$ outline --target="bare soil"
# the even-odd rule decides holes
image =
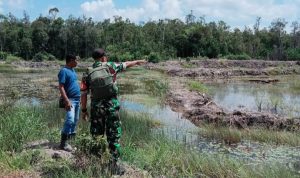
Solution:
[[[228,78],[238,76],[264,76],[279,75],[300,74],[299,62],[293,61],[273,61],[251,60],[223,60],[212,59],[208,60],[200,60],[188,62],[174,61],[170,61],[164,62],[157,64],[149,64],[146,66],[150,69],[154,69],[158,70],[163,71],[172,76],[189,77],[214,78]]]
[[[187,89],[183,82],[184,78],[171,81],[166,101],[175,111],[183,113],[184,117],[192,121],[195,125],[199,126],[204,123],[213,123],[222,126],[234,126],[239,128],[258,127],[278,130],[300,130],[300,118],[287,118],[269,113],[259,112],[250,112],[242,110],[230,112],[225,112],[224,109],[219,106],[208,96],[204,93],[201,93]],[[194,78],[194,77],[206,79],[217,78],[225,79],[226,78],[242,76],[263,76],[261,77],[275,75],[300,74],[298,63],[293,61],[260,61],[256,60],[240,61],[218,60],[200,60],[198,61],[185,62],[175,61],[169,61],[157,64],[148,64],[146,68],[162,71],[171,76]],[[271,79],[265,79],[253,82],[263,82],[263,83],[278,82]]]

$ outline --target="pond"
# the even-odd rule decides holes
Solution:
[[[250,79],[236,80],[206,82],[206,84],[210,90],[210,94],[215,102],[220,106],[224,108],[229,111],[237,110],[260,111],[264,111],[269,112],[283,116],[292,117],[300,117],[300,84],[299,80],[300,76],[281,76],[276,78],[279,82],[268,83],[258,82],[250,82],[254,78]]]
[[[293,170],[300,171],[300,167],[297,166],[300,158],[300,147],[276,146],[260,143],[252,141],[243,141],[237,144],[233,145],[229,145],[225,144],[219,140],[208,139],[199,134],[199,128],[195,126],[189,121],[183,118],[180,113],[173,112],[168,106],[151,106],[132,101],[124,100],[123,99],[122,104],[123,108],[130,111],[147,113],[151,115],[154,119],[162,123],[162,127],[154,130],[154,134],[156,133],[163,134],[172,140],[181,142],[185,145],[190,149],[210,154],[221,154],[230,158],[239,159],[243,160],[252,164],[256,164],[267,163],[267,164],[278,163],[286,165]]]

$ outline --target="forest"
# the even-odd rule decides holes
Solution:
[[[164,19],[156,21],[151,20],[137,24],[130,21],[119,16],[101,21],[96,21],[85,16],[79,17],[70,16],[66,19],[57,16],[60,11],[56,8],[51,8],[48,16],[40,16],[31,22],[29,15],[25,11],[22,18],[18,18],[10,13],[7,15],[0,14],[0,59],[5,59],[10,55],[20,57],[26,60],[40,61],[57,59],[62,60],[69,53],[77,55],[84,59],[90,57],[94,48],[99,47],[103,47],[108,51],[111,60],[118,61],[131,60],[141,58],[145,58],[152,62],[156,62],[178,58],[184,58],[188,60],[192,58],[220,58],[244,60],[249,59],[278,60],[300,60],[300,26],[299,22],[295,21],[290,24],[284,19],[280,18],[274,19],[269,27],[260,27],[261,21],[260,17],[253,19],[254,23],[253,27],[244,26],[244,29],[232,28],[223,21],[213,22],[206,22],[205,17],[195,17],[192,12],[186,16],[185,22],[179,19]],[[290,33],[286,30],[290,26]]]

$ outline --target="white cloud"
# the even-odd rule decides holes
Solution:
[[[179,0],[166,0],[162,2],[162,9],[161,9],[163,13],[166,16],[164,17],[171,18],[177,18],[181,17],[183,12],[182,13],[181,3],[183,3]]]
[[[20,9],[24,8],[25,3],[26,5],[26,0],[7,0],[6,2],[9,7],[16,9]]]
[[[179,18],[183,21],[185,16],[192,10],[194,14],[197,18],[204,15],[207,21],[216,21],[223,20],[232,27],[240,27],[252,25],[255,21],[256,17],[261,17],[261,26],[269,26],[274,19],[279,18],[284,18],[289,21],[300,20],[300,0],[284,0],[280,2],[276,0],[202,0],[144,0],[139,6],[119,8],[116,7],[113,0],[93,0],[81,4],[81,8],[83,13],[96,19],[101,20],[107,18],[112,18],[115,14],[125,18],[129,18],[131,21],[138,22],[142,20],[148,20],[150,19],[155,20],[169,18]]]
[[[120,8],[116,8],[114,2],[111,0],[95,0],[93,1],[89,1],[81,4],[81,8],[83,13],[96,19],[100,19],[111,18],[116,15],[121,16],[125,18],[129,18],[132,21],[137,22],[150,19],[157,20],[161,18],[176,18],[180,16],[182,12],[180,6],[180,0],[167,0],[163,1],[155,0],[144,0],[140,7],[127,7],[122,9]]]
[[[185,0],[186,8],[193,9],[196,15],[204,15],[208,18],[212,20],[223,20],[227,23],[232,25],[233,27],[236,26],[252,25],[255,21],[256,17],[261,17],[262,26],[269,26],[272,21],[277,18],[284,18],[291,21],[296,20],[300,20],[300,15],[299,11],[300,7],[299,0],[295,1],[290,0],[286,0],[281,3],[278,3],[274,0],[238,0],[209,0],[211,1],[201,0],[196,1],[190,0]],[[298,3],[298,5],[295,4]]]
[[[3,4],[2,0],[0,0],[0,13],[2,13],[3,12],[2,5]]]
[[[97,19],[102,19],[111,18],[116,15],[131,19],[131,20],[135,21],[139,19],[140,15],[142,15],[144,12],[145,11],[141,8],[131,8],[117,9],[114,4],[112,0],[98,0],[96,1],[86,2],[82,4],[81,3],[81,8],[86,15],[93,17]]]

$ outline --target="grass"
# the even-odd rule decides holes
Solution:
[[[208,92],[208,88],[202,83],[198,81],[193,81],[191,80],[187,82],[188,87],[190,90],[195,91],[202,93],[206,93]]]
[[[0,149],[8,151],[18,151],[22,150],[22,146],[25,142],[30,141],[35,139],[44,138],[45,134],[44,130],[47,130],[47,127],[42,120],[42,115],[34,110],[30,110],[32,109],[25,106],[23,107],[7,108],[1,112],[0,127],[1,132],[0,133]]]
[[[294,173],[283,166],[277,165],[267,165],[263,164],[255,165],[245,162],[233,159],[221,154],[210,154],[200,153],[190,149],[179,143],[168,140],[165,136],[158,133],[154,134],[153,129],[158,126],[149,115],[138,113],[130,113],[122,111],[121,116],[123,124],[123,136],[121,140],[123,146],[122,159],[130,164],[146,170],[153,176],[180,177],[284,177],[297,177]],[[0,133],[6,136],[1,138],[0,157],[0,165],[3,169],[22,170],[31,170],[38,165],[43,177],[110,177],[110,174],[105,166],[105,160],[91,155],[84,151],[78,152],[74,162],[70,162],[63,160],[44,160],[39,164],[40,153],[36,152],[21,152],[22,144],[30,140],[45,137],[52,132],[51,130],[57,131],[60,124],[53,124],[52,128],[46,127],[51,121],[47,120],[51,118],[56,122],[60,120],[55,121],[51,115],[45,118],[43,117],[56,110],[56,105],[50,105],[47,112],[42,106],[41,109],[24,107],[15,108],[5,114],[1,119],[1,128]],[[78,137],[78,143],[84,146],[82,148],[90,148],[89,144],[85,145],[83,144],[84,137]],[[80,133],[88,132],[87,128],[81,127],[79,130]],[[12,141],[17,136],[19,144]],[[20,134],[16,133],[15,128],[20,130]],[[12,153],[4,152],[11,149]],[[4,121],[10,122],[4,126]],[[6,144],[12,145],[12,147],[6,147]],[[15,132],[16,136],[11,134]]]
[[[151,125],[146,116],[140,115],[141,116],[128,114],[122,116],[127,133],[125,134],[123,139],[124,143],[123,159],[131,164],[135,165],[142,169],[145,169],[154,176],[177,177],[283,177],[281,176],[290,177],[297,177],[296,175],[285,167],[280,165],[261,165],[249,164],[245,162],[229,158],[230,157],[220,154],[210,154],[200,153],[189,149],[185,146],[167,139],[162,135],[156,135],[150,134],[153,126]]]
[[[250,129],[241,129],[224,127],[220,127],[212,125],[206,125],[200,128],[204,128],[200,131],[201,135],[203,135],[208,138],[214,139],[218,139],[222,140],[226,143],[229,144],[242,142],[240,141],[245,140],[249,140],[258,141],[264,143],[272,144],[277,145],[300,146],[300,134],[296,132],[280,131],[261,129],[257,128],[257,129],[252,128]]]
[[[23,73],[40,73],[44,71],[45,71],[45,69],[41,69],[27,68],[22,68],[16,67],[10,64],[6,63],[4,64],[0,64],[0,73],[12,74]]]
[[[150,71],[140,67],[129,68],[125,73],[121,73],[119,76],[118,80],[118,84],[120,88],[121,94],[134,94],[145,95],[145,94],[156,97],[163,98],[164,98],[169,88],[168,83],[165,76],[162,74],[156,71]]]
[[[191,63],[187,62],[182,62],[180,63],[183,68],[188,68],[186,69],[190,68],[194,68],[196,66]]]

